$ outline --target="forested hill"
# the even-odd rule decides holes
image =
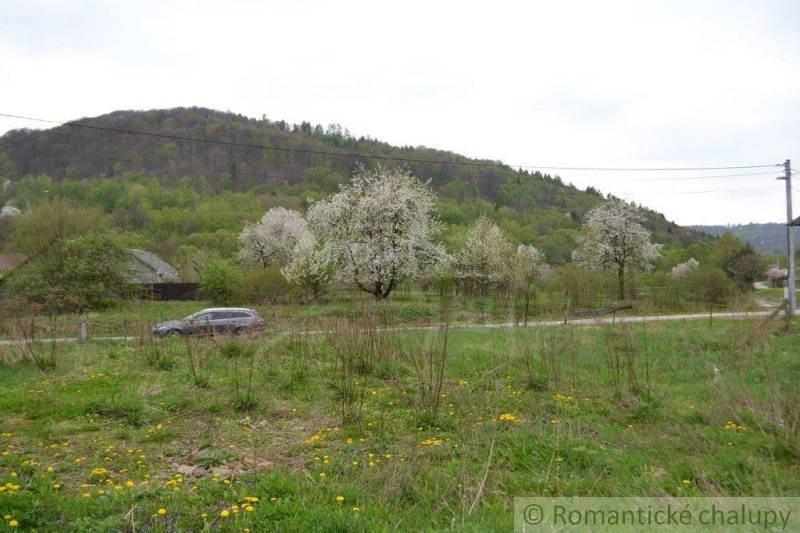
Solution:
[[[751,224],[727,225],[720,225],[692,226],[692,229],[714,235],[721,235],[728,232],[732,233],[740,239],[750,244],[762,253],[786,253],[787,241],[786,243],[787,236],[786,232],[787,228],[785,223],[749,223]]]
[[[256,218],[264,209],[277,204],[302,208],[306,199],[321,197],[333,191],[350,176],[357,165],[406,164],[417,177],[428,180],[439,195],[439,215],[445,225],[445,240],[457,241],[464,228],[483,212],[492,217],[517,241],[539,245],[552,264],[567,262],[584,214],[604,198],[592,187],[584,191],[563,183],[560,178],[536,172],[517,171],[498,162],[473,160],[451,152],[422,147],[398,147],[370,138],[355,138],[339,125],[290,124],[200,108],[179,108],[166,110],[119,111],[47,130],[14,130],[0,138],[0,176],[17,184],[14,202],[23,209],[40,200],[41,191],[71,197],[79,202],[98,205],[113,217],[113,224],[142,236],[142,245],[162,246],[165,238],[180,243],[199,233],[236,232],[232,224]],[[665,216],[648,210],[649,225],[659,242],[675,246],[688,244],[704,236],[665,220]],[[184,210],[184,220],[162,220],[167,210]],[[232,201],[233,219],[225,218]],[[167,197],[173,194],[181,199],[172,203]],[[226,219],[215,225],[212,219]]]

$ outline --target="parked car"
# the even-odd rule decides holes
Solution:
[[[152,334],[157,337],[195,335],[232,334],[237,335],[265,329],[264,319],[257,311],[247,308],[208,308],[193,314],[181,320],[172,320],[159,323],[152,328]]]

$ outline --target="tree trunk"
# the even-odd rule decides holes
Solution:
[[[625,272],[624,267],[619,267],[618,272],[618,285],[619,295],[618,293],[619,300],[625,300],[624,292],[625,294],[625,285],[624,276]]]
[[[523,325],[526,326],[528,325],[529,309],[530,296],[530,292],[529,291],[525,293],[525,303],[524,310]]]

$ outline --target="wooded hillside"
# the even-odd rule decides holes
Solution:
[[[339,125],[289,124],[200,108],[181,108],[149,111],[119,111],[44,130],[14,130],[0,138],[0,178],[13,182],[0,196],[23,210],[57,197],[66,197],[80,205],[102,209],[116,229],[127,232],[133,244],[173,257],[181,245],[212,248],[227,255],[243,222],[257,219],[268,207],[279,205],[303,209],[308,198],[319,198],[337,189],[360,164],[369,167],[378,163],[407,165],[415,176],[430,182],[439,197],[438,214],[445,226],[445,244],[450,246],[463,239],[464,228],[482,214],[487,214],[518,242],[536,244],[552,265],[568,262],[584,213],[604,200],[600,192],[590,187],[584,191],[563,183],[559,176],[516,170],[497,162],[469,159],[454,153],[425,147],[398,147],[366,137],[355,138]],[[647,211],[647,221],[656,241],[670,246],[685,246],[705,236],[669,222],[662,214]]]

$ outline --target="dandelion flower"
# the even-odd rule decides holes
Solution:
[[[17,520],[16,520],[13,519],[8,522],[9,527],[16,527],[19,525]]]
[[[682,483],[687,486],[691,484],[690,480],[686,479],[685,479],[681,481],[683,482]]]
[[[352,511],[358,513],[356,512],[360,512],[360,508],[358,507],[354,507],[353,506]]]
[[[342,502],[344,501],[344,497],[340,495],[338,496],[336,496],[336,501],[341,503]]]
[[[230,514],[230,512],[226,509],[222,511],[221,510],[220,516],[223,518],[227,518]]]

